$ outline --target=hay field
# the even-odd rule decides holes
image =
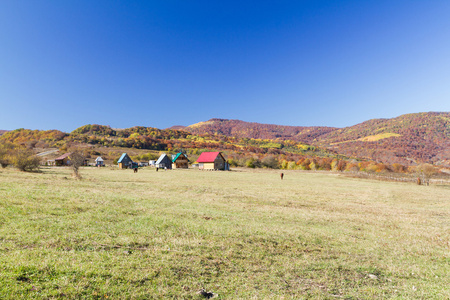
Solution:
[[[450,186],[423,186],[349,178],[338,175],[296,171],[286,172],[282,182],[277,171],[250,171],[212,172],[193,170],[156,171],[150,167],[135,174],[130,170],[85,168],[81,170],[83,181],[72,180],[69,168],[48,168],[39,173],[25,173],[10,169],[0,170],[0,299],[160,299],[164,298],[203,299],[197,292],[202,288],[217,294],[219,299],[450,299]]]

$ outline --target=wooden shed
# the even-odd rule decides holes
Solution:
[[[229,166],[223,155],[219,152],[203,152],[197,160],[197,161],[199,165],[199,169],[204,170],[229,170]]]
[[[129,157],[127,153],[123,153],[117,162],[118,163],[118,167],[122,169],[132,168],[133,162],[130,157]]]
[[[178,169],[182,168],[183,169],[187,169],[189,165],[189,161],[186,155],[185,154],[180,152],[173,157],[172,162],[172,168],[174,169]]]
[[[102,156],[101,158],[100,156],[96,158],[95,161],[95,166],[100,167],[104,166],[104,159],[103,161]]]
[[[156,164],[155,164],[157,168],[163,168],[172,169],[172,160],[166,155],[168,154],[163,153],[156,162]]]

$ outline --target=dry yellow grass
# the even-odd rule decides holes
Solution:
[[[6,299],[79,298],[98,299],[201,298],[196,292],[202,288],[217,293],[220,299],[296,299],[303,298],[326,299],[342,298],[349,299],[393,298],[400,299],[450,299],[450,244],[450,188],[446,186],[418,186],[413,184],[384,182],[348,178],[336,175],[296,171],[285,172],[285,179],[280,181],[279,172],[266,170],[253,171],[211,172],[192,170],[156,171],[150,168],[141,170],[136,174],[129,170],[87,168],[82,170],[83,180],[78,182],[70,177],[70,169],[44,169],[42,173],[24,173],[9,169],[0,171],[0,290],[1,297]]]
[[[392,137],[396,137],[401,136],[400,134],[392,133],[383,133],[375,135],[369,136],[368,136],[361,138],[357,139],[360,141],[367,141],[371,142],[372,141],[376,141]]]

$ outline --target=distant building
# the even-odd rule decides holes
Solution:
[[[172,161],[172,168],[174,169],[178,169],[182,168],[183,169],[187,169],[189,165],[189,161],[186,155],[180,152],[180,153],[177,154],[173,156]]]
[[[120,169],[125,169],[134,167],[133,166],[133,162],[130,157],[129,157],[127,153],[123,153],[117,162]]]
[[[151,166],[155,166],[156,164],[156,160],[149,160],[149,165]]]
[[[139,162],[139,167],[145,167],[149,166],[149,162],[145,161],[141,161],[143,162]]]
[[[171,169],[172,167],[172,161],[165,153],[163,154],[162,154],[156,162],[155,164],[157,168],[164,168]]]
[[[66,166],[70,165],[70,155],[73,153],[66,153],[54,159],[54,165],[57,166]]]
[[[104,159],[103,161],[102,156],[101,158],[100,156],[96,158],[95,161],[95,166],[100,167],[104,166]]]
[[[197,160],[199,167],[199,169],[204,170],[229,170],[229,166],[223,155],[219,152],[203,152]]]

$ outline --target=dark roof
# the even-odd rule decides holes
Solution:
[[[218,155],[220,155],[220,152],[203,152],[199,157],[197,160],[198,163],[209,163],[214,162]]]
[[[124,158],[128,156],[127,153],[123,153],[117,162],[120,163],[121,163]]]
[[[163,153],[156,162],[156,164],[160,164],[165,158],[166,157],[171,161],[169,157],[168,158],[167,154]]]
[[[71,155],[73,153],[66,153],[62,155],[54,159],[57,160],[63,160]]]

